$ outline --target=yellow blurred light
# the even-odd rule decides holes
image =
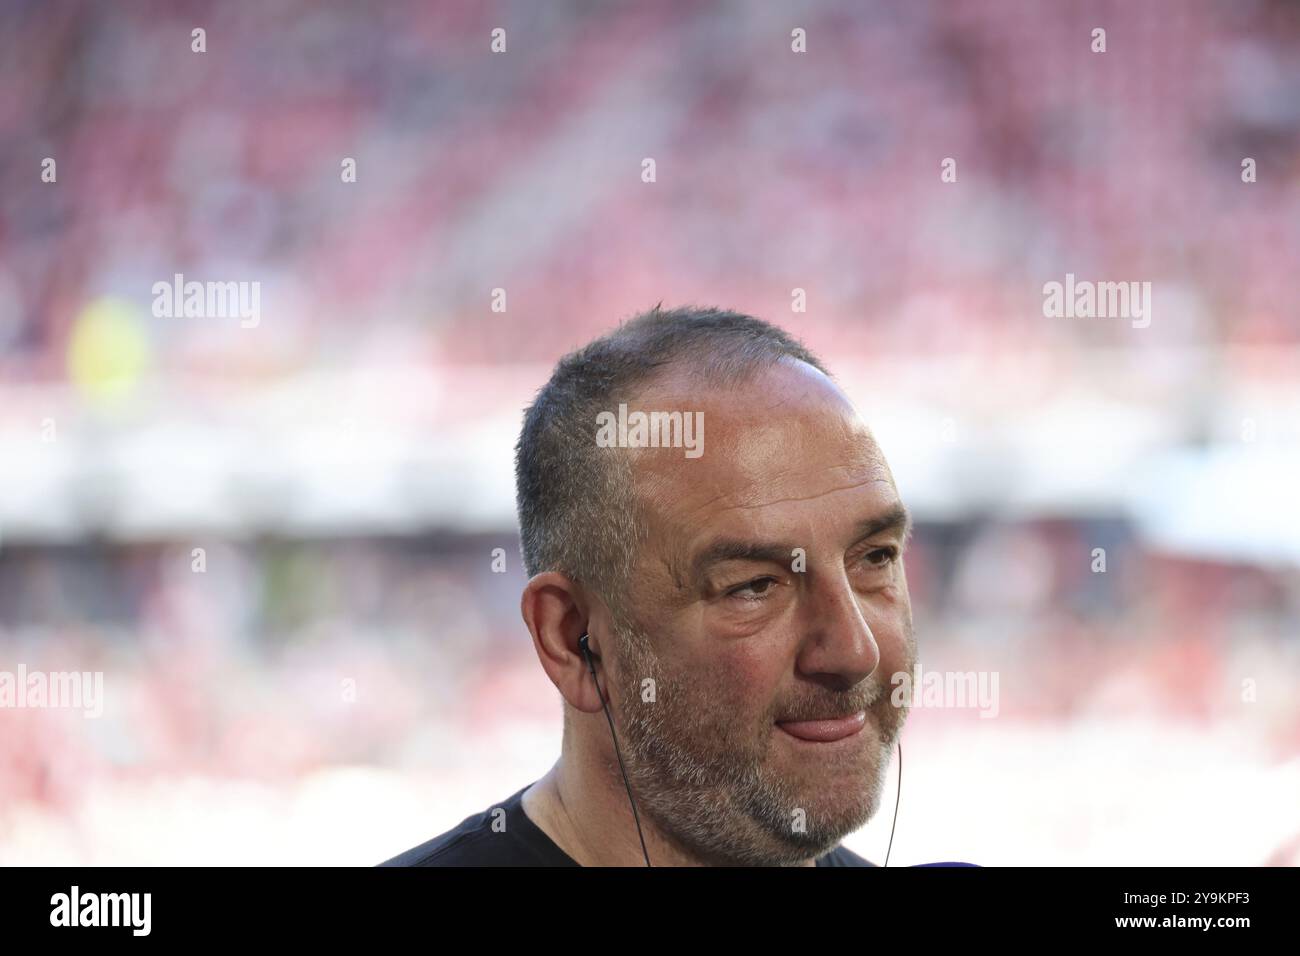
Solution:
[[[124,397],[135,388],[149,363],[150,351],[146,333],[136,318],[136,310],[127,302],[110,298],[102,298],[91,302],[77,315],[68,344],[67,365],[69,376],[74,385],[89,397],[106,400]]]

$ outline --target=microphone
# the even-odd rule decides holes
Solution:
[[[619,747],[613,722],[603,693],[598,682],[589,646],[589,636],[585,631],[579,640],[579,647],[586,661],[602,704],[602,708],[609,724],[616,754],[631,806],[647,868],[651,866],[634,799]],[[894,814],[891,826],[891,833],[884,866],[887,867],[895,830],[901,789],[902,765],[901,740],[897,744],[899,759],[899,773]],[[922,864],[935,866],[952,865],[971,865],[969,864],[941,864]]]

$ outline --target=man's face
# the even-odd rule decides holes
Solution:
[[[649,516],[649,535],[624,598],[632,621],[616,667],[617,701],[637,801],[671,839],[713,863],[791,864],[822,854],[876,812],[887,764],[907,709],[891,706],[892,674],[913,674],[916,656],[902,556],[906,518],[883,456],[848,401],[834,384],[804,362],[782,362],[735,389],[708,388],[677,374],[646,390],[634,407],[649,411],[703,411],[706,440],[702,457],[688,460],[679,448],[636,449],[634,489]],[[856,715],[861,729],[845,736],[846,728],[782,723]]]

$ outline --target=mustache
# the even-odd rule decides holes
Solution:
[[[789,703],[774,711],[774,719],[780,721],[802,721],[845,717],[863,711],[871,711],[883,701],[888,702],[891,689],[888,685],[875,680],[854,687],[852,691],[832,696],[820,696]]]

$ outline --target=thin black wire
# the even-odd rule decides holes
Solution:
[[[890,853],[892,850],[892,845],[897,819],[899,800],[901,793],[902,759],[901,743],[901,739],[898,743],[899,767],[895,809],[891,826],[891,833],[886,859],[884,866],[887,867]]]
[[[628,795],[647,867],[651,867],[637,811],[617,740],[613,722],[602,691],[601,691],[587,643],[587,635],[583,635],[581,642],[588,665],[602,703],[602,708],[607,718],[611,732],[618,761]]]

